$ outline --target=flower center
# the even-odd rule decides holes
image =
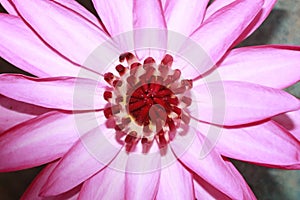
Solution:
[[[174,139],[177,131],[182,123],[189,124],[190,119],[186,108],[191,105],[192,100],[189,96],[189,91],[192,87],[192,80],[182,79],[180,70],[176,69],[172,70],[173,57],[167,54],[158,65],[152,57],[146,58],[142,65],[132,53],[124,53],[119,58],[120,63],[128,62],[126,67],[120,64],[115,67],[119,75],[118,77],[111,72],[104,74],[105,81],[109,83],[111,87],[107,88],[103,95],[104,99],[108,102],[104,110],[104,114],[107,119],[106,124],[108,128],[112,128],[116,130],[116,135],[119,141],[125,144],[127,151],[133,151],[136,145],[139,141],[143,146],[151,145],[155,140],[160,148],[165,147],[168,143]]]

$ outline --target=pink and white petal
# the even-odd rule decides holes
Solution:
[[[273,8],[277,0],[264,0],[261,10],[258,14],[245,31],[240,37],[238,42],[237,40],[235,43],[239,43],[239,42],[247,37],[257,29],[268,16],[271,11]],[[233,0],[215,0],[207,9],[205,14],[204,21],[207,19],[217,11],[225,6],[230,4],[231,3],[235,1]]]
[[[216,145],[216,149],[224,156],[265,166],[286,169],[299,169],[300,165],[300,142],[295,139],[290,133],[280,127],[275,123],[271,121],[268,121],[263,123],[240,127],[223,127],[221,130],[220,136]],[[212,126],[204,123],[199,123],[198,127],[201,131],[201,133],[207,133]]]
[[[171,143],[171,147],[174,153],[183,164],[192,171],[199,176],[204,180],[232,199],[245,199],[243,198],[251,196],[248,190],[245,190],[243,183],[236,179],[236,174],[232,172],[222,158],[220,154],[213,150],[208,152],[206,152],[205,156],[202,156],[202,151],[205,146],[203,146],[204,137],[200,138],[200,136],[194,128],[190,127],[187,134],[183,136],[179,136],[174,139]]]
[[[226,163],[229,169],[231,170],[232,174],[234,174],[235,178],[235,180],[236,180],[241,184],[243,188],[246,192],[244,193],[247,195],[244,195],[243,199],[252,200],[256,200],[256,198],[254,194],[249,186],[243,177],[235,167],[229,160],[225,159],[224,160]]]
[[[101,29],[102,31],[103,29],[103,28],[98,19],[84,7],[76,1],[74,0],[51,0],[62,6],[66,7],[71,10],[71,11],[76,13],[80,15],[85,19]]]
[[[6,74],[0,74],[0,94],[1,94],[13,99],[31,104],[48,108],[70,110],[89,110],[105,108],[104,107],[106,103],[102,96],[106,86],[100,84],[100,83],[89,79],[65,77],[45,78],[40,79],[36,78],[28,77],[22,75]]]
[[[81,74],[79,74],[79,70],[85,71],[85,70],[73,64],[62,57],[47,47],[25,24],[21,19],[15,16],[4,14],[0,14],[0,28],[2,32],[0,36],[0,56],[16,66],[21,69],[35,75],[39,77],[59,76],[72,76],[76,77]]]
[[[240,81],[254,83],[270,87],[281,89],[285,88],[299,81],[300,79],[300,47],[293,46],[267,45],[266,46],[244,47],[235,49],[229,52],[221,63],[219,63],[219,67],[213,72],[219,74],[222,80],[227,80]]]
[[[73,12],[69,9],[51,1],[30,0],[25,2],[21,0],[11,0],[12,4],[16,7],[20,17],[25,20],[28,26],[33,29],[48,46],[60,53],[72,61],[80,65],[83,65],[96,72],[100,73],[104,70],[98,66],[102,66],[103,62],[107,62],[100,59],[105,59],[105,56],[98,56],[101,53],[115,57],[115,56],[120,54],[116,48],[112,44],[108,36],[98,27],[88,21],[77,13]],[[105,48],[107,52],[103,52],[100,45],[104,45],[105,42]],[[35,16],[31,14],[35,12]],[[53,30],[55,30],[55,34],[53,34]]]
[[[169,30],[188,36],[200,26],[202,22],[206,9],[207,5],[209,1],[207,0],[192,0],[187,3],[186,0],[166,0],[165,4],[164,5],[164,13],[167,25],[168,30]]]
[[[163,52],[156,49],[166,49],[167,45],[167,33],[166,24],[162,7],[160,0],[154,0],[150,1],[133,1],[133,20],[134,36],[135,50],[136,54],[140,60],[150,56],[156,58],[154,59],[159,60],[162,58]]]
[[[104,199],[123,200],[125,197],[125,172],[112,169],[109,166],[99,172],[84,183],[82,188],[80,192],[79,199]]]
[[[26,121],[30,119],[34,118],[39,115],[41,115],[45,113],[50,111],[50,109],[45,108],[22,102],[17,101],[6,97],[1,95],[0,96],[0,114],[1,112],[0,119],[0,135],[6,130],[18,124]]]
[[[274,117],[272,119],[288,131],[299,141],[300,141],[300,109],[292,112],[288,112]]]
[[[155,199],[158,191],[159,186],[161,163],[160,152],[149,154],[132,154],[134,153],[129,154],[126,167],[125,184],[125,199],[138,200],[142,199],[149,200]]]
[[[190,111],[190,115],[199,120],[215,124],[232,126],[233,125],[238,125],[250,123],[266,119],[282,113],[299,109],[300,104],[299,100],[286,92],[281,90],[245,82],[227,81],[213,82],[194,86],[195,96],[192,103]]]
[[[42,200],[46,198],[39,196],[40,191],[43,185],[46,183],[49,176],[52,172],[59,162],[60,161],[55,161],[55,162],[48,164],[38,175],[33,181],[22,196],[21,199],[22,200]],[[47,200],[73,200],[78,199],[80,187],[76,188],[72,189],[74,190],[69,191],[66,193],[58,196],[52,197],[47,198]]]
[[[0,136],[0,157],[1,161],[0,168],[1,172],[19,170],[29,168],[41,165],[59,158],[65,154],[78,139],[80,136],[78,131],[83,131],[84,133],[94,127],[95,114],[67,114],[55,111],[52,112],[49,112],[30,120],[22,123],[8,130]]]
[[[10,15],[14,15],[17,16],[18,15],[14,8],[13,7],[9,2],[9,0],[0,0],[0,3]]]
[[[172,199],[176,200],[187,199],[194,200],[193,181],[191,173],[187,171],[179,161],[177,161],[172,151],[168,150],[168,154],[173,154],[171,155],[170,155],[175,162],[170,164],[169,166],[164,166],[166,167],[162,168],[160,177],[159,186],[158,192],[156,198],[158,200]]]
[[[115,141],[115,131],[111,129],[107,129],[105,125],[100,125],[82,136],[78,142],[65,154],[58,165],[51,174],[48,179],[47,183],[42,187],[41,195],[45,197],[49,196],[53,196],[61,194],[79,185],[101,170],[109,164],[115,157],[119,152],[122,146]]]
[[[244,32],[235,42],[232,46],[235,46],[252,34],[265,20],[269,15],[271,11],[274,7],[277,1],[278,0],[264,0],[264,3],[261,10],[251,23]]]
[[[119,34],[133,30],[133,12],[132,14],[133,6],[133,1],[129,0],[120,1],[116,0],[107,1],[103,0],[92,0],[94,6],[104,25],[107,30],[111,36],[115,36]]]
[[[208,183],[202,179],[198,176],[194,174],[193,181],[195,197],[197,199],[214,200],[219,199],[226,200],[230,200],[230,198],[223,193],[219,191]]]
[[[121,1],[117,0],[112,0],[108,1],[104,0],[92,0],[95,8],[108,32],[114,41],[123,52],[128,52],[134,49],[133,26],[133,1],[129,0],[125,0]]]
[[[219,10],[215,13],[200,26],[195,32],[191,34],[190,38],[196,42],[207,54],[211,59],[212,63],[217,63],[223,56],[231,46],[236,40],[243,32],[251,22],[260,10],[264,1],[262,0],[255,1],[251,0],[237,0]],[[199,58],[195,52],[195,45],[189,41],[186,46],[185,44],[179,54],[187,58],[196,66],[201,66],[202,72],[203,73],[207,71],[213,67],[209,61],[208,64],[204,58],[204,61],[201,55]]]

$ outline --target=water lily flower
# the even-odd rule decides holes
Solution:
[[[0,172],[6,172],[25,169],[47,164],[23,195],[22,199],[42,199],[47,196],[56,199],[255,199],[254,194],[228,158],[236,159],[264,166],[285,169],[300,169],[299,113],[300,100],[282,90],[300,80],[300,46],[270,45],[233,48],[250,35],[266,18],[275,4],[276,0],[215,0],[210,5],[208,0],[158,0],[144,1],[92,0],[101,21],[74,0],[0,0],[1,4],[10,14],[0,13],[0,56],[17,67],[33,75],[32,77],[18,74],[0,74]]]

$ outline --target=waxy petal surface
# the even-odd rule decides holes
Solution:
[[[47,180],[49,176],[55,168],[59,162],[60,161],[55,161],[55,162],[48,164],[38,175],[33,181],[22,196],[21,199],[22,200],[32,200],[30,199],[38,200],[42,200],[46,198],[40,196],[39,194],[42,187],[47,181]],[[52,200],[74,200],[78,199],[80,187],[77,187],[63,194],[58,196],[52,197],[47,198],[47,199]]]
[[[121,151],[114,159],[109,165],[90,178],[86,181],[84,183],[80,193],[80,199],[109,199],[124,200],[126,191],[125,188],[125,182],[126,166],[128,158],[128,152]],[[108,191],[119,191],[117,192],[106,192]]]
[[[167,159],[171,159],[175,161],[168,166],[164,166],[161,170],[161,173],[159,183],[159,187],[158,192],[156,197],[158,200],[171,199],[177,200],[184,199],[195,199],[194,195],[193,186],[193,182],[191,173],[184,168],[182,164],[178,161],[176,159],[174,156],[172,151],[168,150],[168,155],[164,155],[164,157],[166,156],[171,157]]]
[[[16,66],[21,69],[39,77],[59,76],[77,76],[81,68],[71,63],[47,47],[25,24],[19,17],[13,16],[0,13],[0,28],[2,33],[0,36],[0,56]]]
[[[200,26],[190,37],[193,40],[206,52],[211,59],[213,63],[218,62],[220,58],[224,55],[233,43],[240,35],[250,23],[254,18],[260,10],[263,3],[262,0],[257,1],[247,0],[237,0],[219,10],[215,13]],[[212,67],[210,63],[205,63],[201,57],[199,59],[193,50],[196,46],[188,44],[180,51],[181,54],[189,56],[191,61],[193,64],[202,68],[202,74],[208,70]]]
[[[197,131],[190,127],[188,131],[190,132],[184,136],[178,137],[171,143],[171,147],[175,154],[182,163],[192,171],[209,183],[228,196],[233,199],[242,199],[245,197],[252,196],[248,190],[244,190],[244,185],[240,183],[236,177],[239,176],[236,172],[232,172],[222,158],[216,151],[212,150],[202,155],[201,153],[205,147],[203,144],[204,139],[200,134],[196,133]]]
[[[222,80],[226,80],[241,81],[253,83],[275,88],[283,89],[295,83],[300,80],[300,47],[287,46],[271,45],[266,46],[244,47],[235,49],[229,52],[225,59],[219,64],[219,66],[214,73],[218,73]]]
[[[0,134],[12,127],[20,123],[24,122],[37,116],[45,113],[50,111],[50,109],[44,108],[30,104],[25,103],[14,100],[1,95],[0,96],[0,114],[1,112],[0,119]]]
[[[160,156],[159,152],[157,152],[152,156],[145,154],[141,154],[137,155],[133,154],[129,154],[127,163],[126,167],[125,184],[125,199],[139,200],[140,199],[151,200],[156,198],[157,192],[159,188],[160,172],[161,167]]]
[[[166,24],[162,7],[160,0],[155,0],[151,1],[133,1],[133,21],[134,35],[135,51],[139,59],[143,59],[149,56],[151,56],[159,60],[162,58],[162,53],[155,49],[162,49],[166,49],[167,43],[167,37]],[[156,48],[152,49],[151,48]]]
[[[254,32],[264,21],[266,19],[273,8],[277,0],[264,0],[264,2],[260,11],[258,14],[249,25],[246,29],[235,42],[233,45],[234,46],[246,38]],[[233,0],[215,0],[207,9],[205,14],[205,18],[204,21],[207,19],[217,11],[227,5],[235,1]]]
[[[167,25],[168,30],[169,30],[188,36],[201,25],[208,1],[209,0],[192,0],[187,3],[185,0],[166,0],[165,4],[163,5],[164,7],[164,13]]]
[[[104,107],[106,102],[102,96],[105,86],[98,83],[98,82],[88,79],[66,77],[46,78],[40,79],[28,77],[21,75],[2,74],[0,77],[0,93],[10,98],[20,101],[36,105],[48,108],[52,108],[68,110],[89,110],[100,109]]]
[[[260,124],[242,127],[224,127],[221,129],[220,136],[216,145],[216,149],[224,156],[265,166],[286,169],[298,169],[300,166],[300,143],[288,132],[279,127],[277,124],[271,121],[268,121]],[[208,132],[212,125],[201,123],[198,126],[202,133]]]
[[[296,111],[290,112],[279,115],[272,118],[272,120],[276,121],[278,123],[288,131],[299,141],[300,141],[300,110],[298,110]]]
[[[20,15],[41,38],[51,47],[72,61],[80,65],[85,65],[96,72],[102,72],[101,67],[101,57],[96,56],[94,51],[106,41],[109,41],[109,37],[98,27],[78,14],[73,12],[69,9],[51,1],[30,0],[25,2],[21,0],[11,0],[12,4],[16,7]],[[113,49],[112,52],[117,50],[110,43],[106,43],[109,48]],[[35,12],[35,16],[31,14]],[[53,34],[53,30],[55,30],[55,34]]]
[[[299,108],[300,104],[299,100],[286,92],[281,90],[244,82],[228,81],[224,81],[222,82],[213,82],[196,86],[193,87],[197,93],[193,101],[193,105],[190,111],[190,115],[201,121],[205,121],[210,123],[222,125],[237,125],[249,123],[266,119],[285,112],[296,110]]]
[[[0,157],[1,161],[0,167],[0,171],[11,171],[24,169],[33,167],[50,162],[64,155],[78,139],[80,135],[79,134],[76,127],[80,125],[87,127],[84,129],[90,129],[87,125],[90,119],[83,114],[80,116],[76,116],[82,120],[75,121],[74,115],[54,111],[52,112],[46,113],[33,119],[20,124],[8,130],[0,136]]]
[[[59,164],[52,173],[49,178],[46,185],[45,184],[42,190],[42,196],[51,196],[61,194],[77,186],[108,165],[115,157],[119,152],[122,146],[115,141],[115,130],[107,130],[106,125],[100,125],[90,131],[84,135],[80,139],[64,156],[61,160]]]

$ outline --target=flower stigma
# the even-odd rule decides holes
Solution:
[[[192,80],[184,79],[181,76],[181,71],[178,69],[172,70],[173,58],[169,53],[165,55],[160,64],[156,64],[155,60],[151,57],[146,58],[142,65],[132,53],[128,52],[120,55],[119,60],[120,63],[115,68],[118,74],[118,76],[110,72],[104,74],[104,80],[112,87],[108,87],[104,93],[103,96],[107,103],[104,110],[104,114],[107,120],[105,125],[109,128],[115,129],[116,133],[116,137],[120,142],[124,144],[127,152],[134,151],[136,145],[140,142],[145,150],[144,153],[148,151],[154,141],[158,143],[159,148],[164,148],[169,142],[173,140],[181,124],[190,124],[190,119],[187,108],[191,105],[192,101],[190,97],[190,90],[193,86]],[[127,62],[127,66],[124,66],[125,61]]]

